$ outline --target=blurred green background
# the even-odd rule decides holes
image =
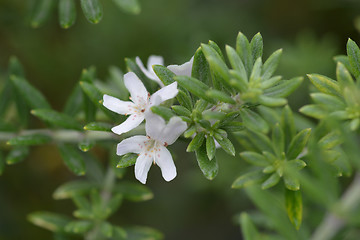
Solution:
[[[139,56],[146,62],[147,57],[152,54],[164,56],[166,65],[182,63],[189,60],[201,43],[212,39],[224,50],[225,43],[234,46],[237,34],[240,30],[251,39],[254,34],[261,31],[264,41],[264,57],[268,57],[275,49],[284,48],[284,54],[277,73],[289,78],[314,72],[334,77],[335,67],[332,57],[337,54],[344,54],[348,36],[359,43],[360,17],[360,2],[356,0],[212,0],[140,0],[142,12],[136,16],[123,13],[109,0],[102,1],[104,8],[104,19],[97,25],[90,24],[83,15],[78,2],[77,20],[74,26],[67,30],[60,29],[56,10],[45,25],[38,29],[30,28],[27,19],[30,4],[20,0],[0,0],[0,87],[5,80],[8,60],[11,55],[16,55],[23,64],[29,81],[41,90],[55,109],[61,110],[71,90],[77,83],[82,69],[92,65],[96,66],[98,78],[105,79],[108,75],[108,67],[112,65],[120,66],[125,71],[124,58]],[[241,233],[235,215],[245,209],[250,211],[253,207],[243,192],[230,189],[231,183],[245,167],[238,157],[233,158],[220,151],[217,156],[220,166],[220,172],[217,178],[211,182],[203,177],[192,154],[185,153],[185,143],[173,146],[178,175],[172,182],[166,183],[161,177],[159,168],[153,165],[148,178],[148,186],[154,191],[155,199],[142,203],[131,203],[125,202],[116,216],[112,217],[113,223],[146,225],[159,229],[165,234],[165,239],[179,240],[184,239],[241,239]],[[42,210],[71,214],[74,205],[69,201],[54,201],[51,196],[54,189],[62,183],[75,178],[65,167],[56,149],[50,146],[33,148],[30,157],[23,163],[8,167],[0,178],[0,240],[21,239],[51,239],[50,233],[27,222],[26,215],[33,211]],[[291,97],[291,104],[295,109],[308,102],[308,79]],[[134,180],[132,166],[127,173],[126,178]],[[38,123],[33,118],[33,127],[39,127]],[[106,153],[98,152],[99,157],[103,158]]]

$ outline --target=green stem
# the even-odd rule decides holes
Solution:
[[[340,216],[346,216],[346,214],[351,212],[359,204],[360,198],[360,174],[357,173],[351,185],[347,189],[339,201],[336,209],[340,209],[337,215],[335,212],[327,213],[323,221],[318,227],[314,233],[311,239],[314,240],[328,240],[333,238],[337,233],[346,223],[346,219]]]
[[[104,178],[102,192],[101,191],[102,204],[103,208],[105,208],[111,198],[112,194],[112,190],[115,184],[116,178],[115,171],[114,173],[113,169],[109,166],[106,174]],[[101,219],[102,220],[99,220],[95,221],[93,229],[85,235],[85,240],[98,240],[102,238],[99,236],[100,232],[101,228],[100,230],[101,224],[105,221]]]

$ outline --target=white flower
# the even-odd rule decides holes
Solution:
[[[187,124],[178,117],[173,117],[169,120],[168,124],[159,116],[149,112],[147,115],[145,124],[147,136],[134,136],[124,140],[117,145],[117,155],[123,155],[127,153],[137,153],[138,157],[135,164],[135,176],[140,182],[144,184],[146,183],[147,175],[152,163],[157,164],[161,169],[162,175],[165,180],[170,181],[176,177],[176,168],[171,155],[166,147],[174,143],[179,136],[186,130]]]
[[[135,61],[140,68],[143,73],[149,78],[155,81],[162,87],[164,86],[160,79],[158,77],[155,73],[152,67],[154,65],[164,65],[164,61],[163,57],[159,56],[151,55],[148,60],[147,64],[147,68],[144,67],[144,65],[139,57],[136,57]],[[193,56],[189,61],[181,65],[171,65],[167,66],[167,68],[177,75],[182,75],[191,76],[192,67],[193,63]]]
[[[124,122],[119,125],[112,128],[113,132],[120,135],[133,129],[139,125],[145,118],[145,114],[148,110],[152,106],[158,105],[163,102],[176,96],[178,92],[177,85],[177,81],[171,84],[162,88],[150,96],[144,85],[141,81],[132,71],[124,75],[124,83],[131,95],[130,100],[132,101],[123,101],[108,95],[103,95],[103,105],[110,110],[119,114],[126,115],[130,115]]]

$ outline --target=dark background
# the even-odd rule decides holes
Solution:
[[[356,0],[222,0],[140,0],[142,11],[140,15],[134,16],[122,12],[110,1],[102,1],[104,8],[104,19],[97,25],[90,24],[83,15],[78,4],[77,20],[74,26],[67,30],[59,28],[56,10],[45,25],[38,29],[30,28],[27,19],[29,7],[26,1],[14,0],[0,0],[0,88],[5,80],[9,56],[16,55],[25,67],[27,79],[35,86],[41,90],[55,109],[61,110],[71,90],[77,83],[82,69],[94,65],[97,69],[97,76],[104,80],[108,75],[108,67],[112,65],[118,66],[125,70],[124,58],[139,56],[145,61],[150,54],[162,55],[165,59],[165,65],[178,64],[188,61],[200,44],[212,39],[224,50],[225,44],[234,46],[236,37],[240,30],[250,39],[258,32],[262,34],[264,41],[264,58],[268,57],[275,49],[284,48],[283,56],[277,73],[289,78],[314,72],[334,77],[335,65],[332,57],[338,54],[345,54],[347,37],[359,42],[360,18],[360,3]],[[165,233],[166,239],[178,240],[183,239],[242,239],[236,215],[242,211],[250,211],[253,207],[243,192],[230,189],[231,183],[245,167],[238,157],[233,158],[218,150],[217,156],[220,166],[219,176],[211,182],[205,179],[198,167],[193,154],[185,153],[185,143],[170,147],[174,150],[178,175],[172,182],[166,183],[161,177],[159,167],[153,166],[149,174],[147,185],[154,191],[155,199],[142,203],[133,203],[125,202],[116,216],[112,217],[113,223],[146,225],[156,228]],[[70,201],[54,201],[51,196],[56,187],[74,177],[64,166],[55,147],[49,145],[42,147],[33,148],[30,157],[20,164],[7,167],[0,179],[0,240],[21,239],[51,239],[50,233],[33,225],[26,220],[26,215],[33,211],[42,210],[57,212],[71,215],[74,207]],[[295,109],[309,101],[307,91],[309,80],[305,79],[304,84],[291,96],[291,104]],[[129,167],[126,178],[134,179],[133,168]]]

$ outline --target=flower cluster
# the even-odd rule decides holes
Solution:
[[[162,88],[151,95],[147,90],[142,82],[135,73],[129,72],[124,75],[124,83],[130,94],[130,101],[123,101],[108,95],[103,95],[103,105],[110,110],[116,113],[129,116],[124,122],[119,125],[112,128],[113,132],[120,135],[137,127],[145,120],[145,127],[147,136],[134,136],[126,139],[119,143],[117,147],[117,155],[121,156],[127,153],[137,153],[138,157],[135,164],[135,177],[145,185],[147,176],[151,163],[157,164],[161,169],[163,178],[167,181],[174,179],[176,175],[176,169],[171,155],[166,147],[174,143],[179,136],[186,130],[187,124],[178,117],[172,117],[167,124],[160,116],[154,114],[149,110],[152,106],[156,106],[167,100],[174,98],[178,94],[177,82],[165,86],[157,76],[151,67],[154,65],[163,65],[163,58],[158,56],[150,56],[148,62],[146,69],[138,56],[136,62],[147,77],[159,83]],[[191,75],[193,57],[190,61],[182,65],[171,65],[167,68],[178,75]]]

